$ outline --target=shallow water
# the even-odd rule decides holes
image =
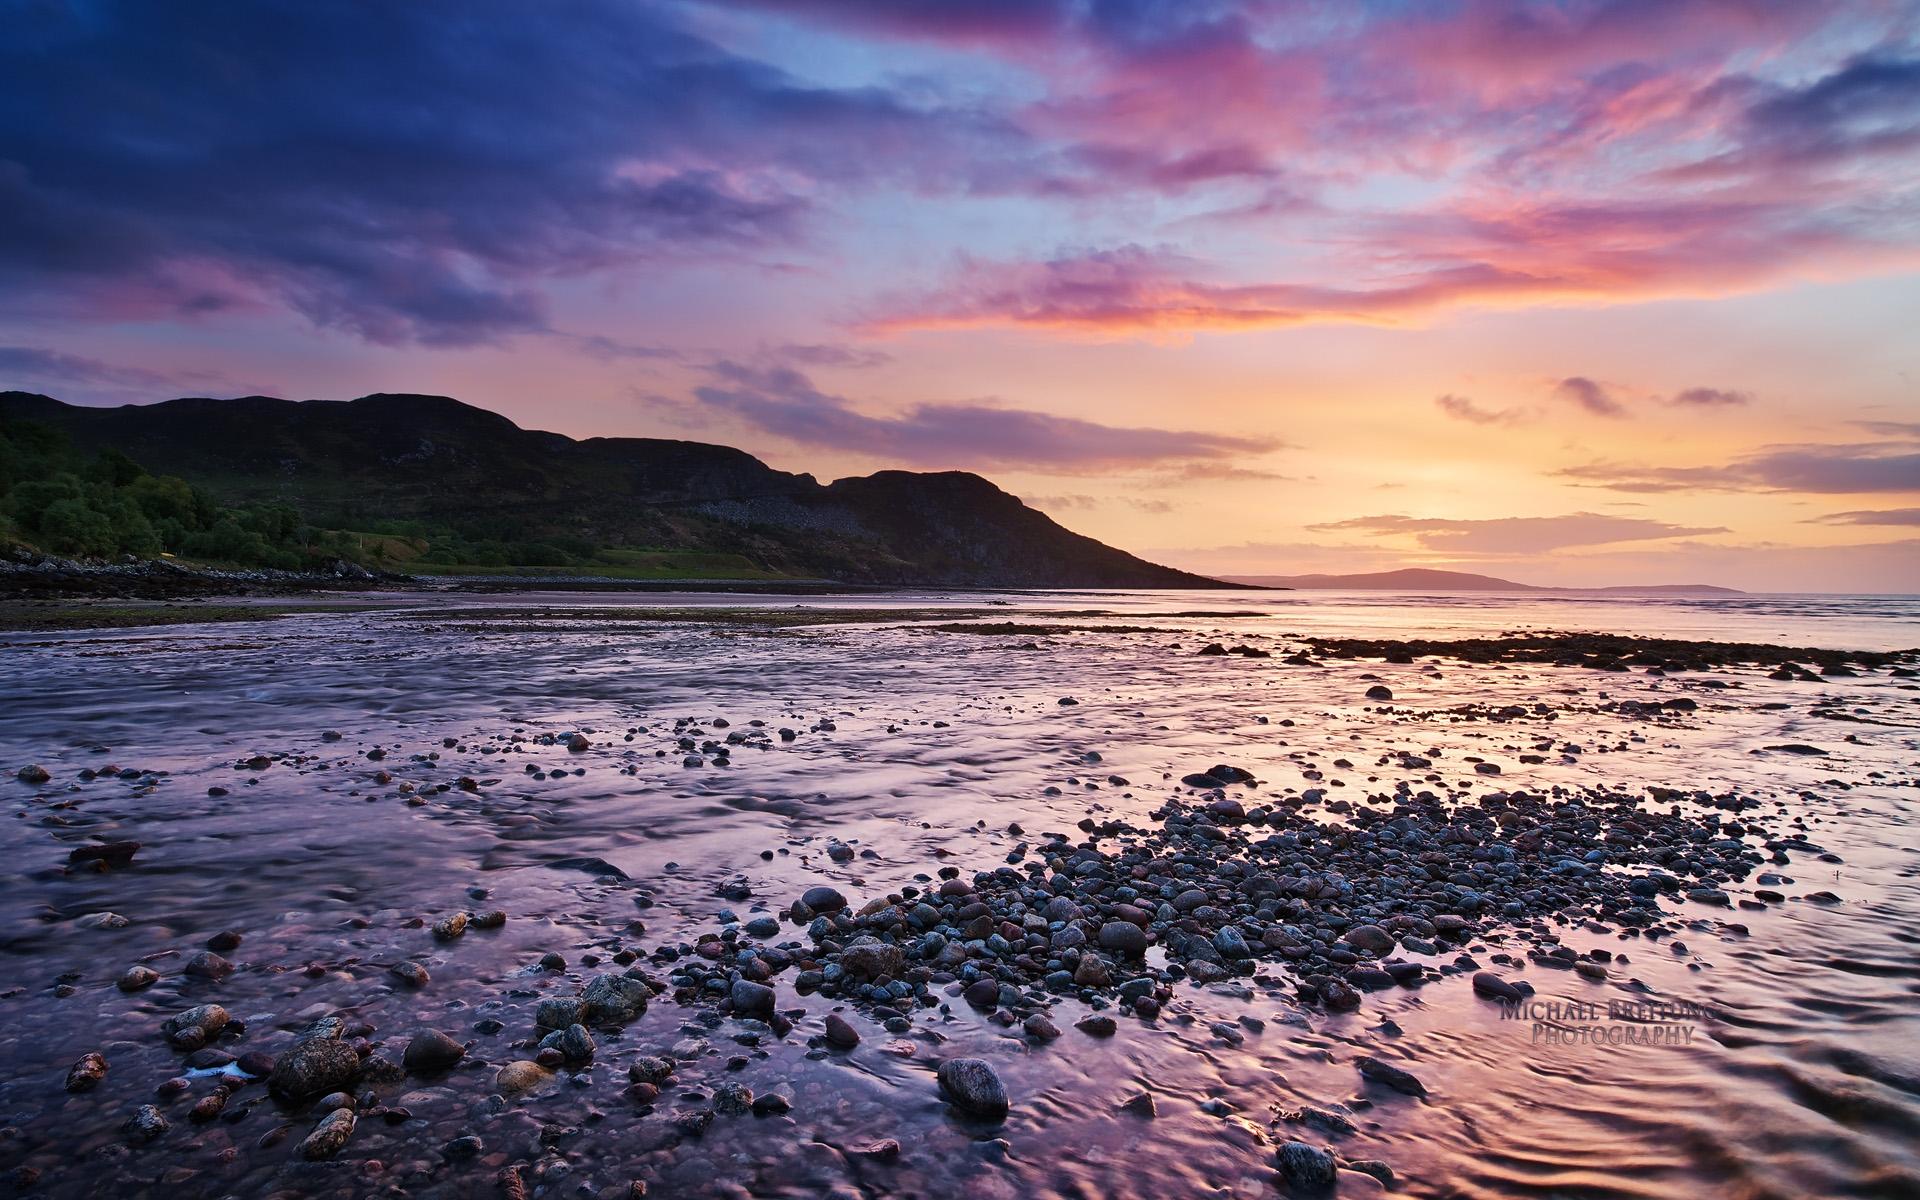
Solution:
[[[1074,593],[1039,597],[401,597],[397,611],[0,640],[0,760],[13,819],[0,834],[7,989],[0,996],[0,1169],[33,1165],[47,1195],[499,1194],[498,1167],[526,1161],[535,1194],[576,1196],[639,1178],[657,1195],[1276,1196],[1273,1145],[1297,1137],[1391,1165],[1409,1197],[1913,1196],[1920,1193],[1920,794],[1920,689],[1883,673],[1792,684],[1750,667],[1664,677],[1545,667],[1194,658],[1207,639],[1289,650],[1293,634],[1408,636],[1577,628],[1875,650],[1920,644],[1920,610],[1910,601],[1766,598],[1700,601],[1273,593]],[[1678,1045],[1563,1044],[1473,995],[1462,978],[1370,995],[1354,1014],[1301,1010],[1283,973],[1180,991],[1164,1016],[1098,1040],[1072,1030],[1036,1046],[957,1003],[896,1039],[869,1023],[850,1054],[809,1048],[830,1002],[779,983],[781,1007],[808,1011],[784,1040],[661,998],[620,1036],[602,1036],[598,1066],[506,1106],[490,1103],[494,1069],[532,1029],[532,1006],[595,973],[583,956],[682,942],[831,881],[859,903],[952,864],[966,873],[1000,866],[1020,838],[1106,813],[1142,820],[1192,771],[1230,760],[1281,792],[1317,786],[1369,793],[1427,774],[1373,763],[1401,749],[1438,753],[1433,771],[1460,788],[1703,787],[1757,797],[1841,861],[1793,853],[1787,901],[1749,912],[1668,902],[1696,926],[1672,944],[1569,927],[1563,941],[1628,956],[1604,983],[1528,966],[1541,1000],[1686,1002],[1707,1010]],[[280,1051],[314,1017],[344,1012],[397,1041],[430,1026],[476,1041],[468,1063],[444,1081],[400,1084],[411,1122],[364,1121],[336,1162],[297,1164],[290,1150],[316,1119],[241,1090],[245,1119],[196,1127],[173,1100],[168,1135],[127,1151],[119,1126],[180,1064],[155,1031],[167,1014],[212,999],[248,1022],[244,1047]],[[585,610],[617,604],[787,609],[978,608],[999,621],[1097,609],[1168,632],[990,636],[930,632],[910,620],[810,625],[606,620]],[[736,1080],[795,1101],[788,1116],[720,1117],[701,1140],[679,1141],[664,1116],[699,1100],[673,1091],[647,1116],[620,1095],[632,1056],[676,1047],[685,1088]],[[956,1120],[932,1085],[936,1061],[963,1052],[994,1061],[1015,1102],[1004,1127]],[[797,729],[794,742],[736,749],[729,766],[682,767],[672,725],[682,716]],[[184,978],[178,963],[221,929],[244,931],[235,974],[218,983]],[[1274,1110],[1360,1098],[1356,1132],[1334,1138],[1273,1121]],[[89,837],[144,843],[129,869],[65,874],[66,852]],[[1352,1061],[1365,1053],[1411,1068],[1431,1094],[1418,1100],[1363,1082]],[[504,908],[507,926],[438,944],[422,925],[454,910]],[[1550,730],[1486,723],[1447,710],[1541,701],[1555,710]],[[1678,696],[1700,702],[1685,720],[1656,723],[1602,709],[1611,699]],[[68,1096],[64,1071],[90,1049],[113,1064],[99,1090]],[[631,876],[623,883],[541,865],[574,855],[606,859]],[[163,981],[129,997],[112,981],[148,955]],[[399,990],[385,968],[409,957],[433,973],[424,990]],[[505,739],[589,730],[588,752]],[[1520,762],[1540,732],[1588,751]],[[476,1161],[446,1162],[440,1147],[466,1133],[486,1143]],[[1371,676],[1394,689],[1393,717],[1362,698]],[[83,929],[77,919],[106,910],[131,919],[123,929]],[[27,761],[54,773],[40,789],[10,778]],[[1157,1098],[1152,1120],[1119,1109],[1143,1090]],[[904,1147],[894,1162],[858,1153],[882,1137]],[[529,969],[548,950],[569,959],[564,976]],[[479,790],[406,796],[466,775]],[[720,885],[744,875],[753,899],[721,900]],[[1476,778],[1465,755],[1500,763],[1498,781]],[[829,836],[861,851],[845,864],[824,855]],[[78,780],[106,764],[157,774]],[[1818,745],[1826,758],[1767,751],[1785,742]],[[289,756],[263,771],[234,769],[255,754]],[[1348,1170],[1340,1195],[1382,1190]],[[468,1031],[485,1016],[507,1026],[491,1037]]]

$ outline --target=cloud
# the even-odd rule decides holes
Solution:
[[[601,272],[651,279],[667,266],[766,263],[803,249],[850,268],[822,285],[829,303],[868,287],[858,261],[876,209],[926,209],[927,255],[946,262],[966,247],[982,203],[1005,204],[1019,233],[932,283],[874,304],[875,329],[997,326],[1115,336],[1340,322],[1411,325],[1464,309],[1706,296],[1909,268],[1920,262],[1920,196],[1913,174],[1920,76],[1898,6],[1584,0],[1519,8],[1490,0],[1431,5],[1296,6],[1275,0],[693,0],[680,4],[415,0],[402,4],[144,4],[22,5],[0,52],[0,292],[12,314],[91,321],[209,321],[280,311],[379,345],[473,346],[550,328],[556,289]],[[1144,249],[1126,238],[1199,228],[1209,255]]]
[[[1749,392],[1703,387],[1690,387],[1675,394],[1668,402],[1676,407],[1719,408],[1745,406],[1751,403],[1753,398]]]
[[[1566,468],[1555,473],[1585,485],[1626,492],[1649,493],[1692,491],[1773,491],[1827,494],[1876,493],[1920,493],[1920,443],[1899,444],[1821,444],[1772,446],[1722,466],[1654,467],[1601,462]]]
[[[1089,511],[1100,507],[1100,501],[1094,496],[1083,494],[1065,494],[1061,495],[1022,496],[1021,501],[1031,507],[1052,511]]]
[[[1351,531],[1379,537],[1411,536],[1423,548],[1438,552],[1479,555],[1542,553],[1562,548],[1685,537],[1728,532],[1722,527],[1690,527],[1654,520],[1581,512],[1562,516],[1479,519],[1414,518],[1402,515],[1370,516],[1308,526],[1316,532]]]
[[[1563,379],[1554,386],[1553,395],[1557,398],[1575,405],[1592,414],[1609,417],[1620,417],[1625,415],[1626,409],[1606,387],[1588,378],[1575,376]]]
[[[1030,506],[1051,511],[1090,511],[1104,507],[1107,502],[1094,496],[1083,494],[1066,494],[1060,495],[1022,497],[1023,502]],[[1144,513],[1162,515],[1175,511],[1171,501],[1124,496],[1113,501]]]
[[[837,344],[811,343],[807,344],[789,343],[772,349],[771,355],[780,360],[806,366],[852,368],[870,368],[884,365],[893,361],[893,356],[878,349]]]
[[[1202,460],[1185,463],[1147,482],[1148,486],[1175,486],[1197,482],[1223,483],[1228,482],[1266,483],[1294,481],[1296,477],[1285,473],[1264,468],[1250,467],[1228,461],[1214,460]],[[1286,448],[1286,443],[1275,441],[1269,444],[1269,449]]]
[[[1833,513],[1810,519],[1810,523],[1864,526],[1920,526],[1920,508],[1904,508],[1889,510],[1854,510]]]
[[[1851,423],[1869,432],[1885,436],[1920,442],[1920,422],[1906,422],[1871,420],[1862,420]]]
[[[31,382],[33,390],[48,386],[61,393],[58,398],[130,401],[151,400],[209,386],[228,387],[232,382],[219,372],[161,370],[110,363],[100,359],[43,348],[22,346],[0,346],[0,389]]]
[[[728,415],[757,430],[795,442],[876,456],[897,463],[944,466],[1018,466],[1071,470],[1222,460],[1269,451],[1281,444],[1272,439],[1164,429],[1112,426],[1075,418],[984,403],[925,403],[912,406],[896,416],[873,416],[856,411],[844,397],[820,392],[806,375],[788,366],[765,367],[721,360],[708,368],[715,382],[695,388],[695,398],[710,411]]]
[[[1486,410],[1480,407],[1469,398],[1453,394],[1444,394],[1435,398],[1435,405],[1449,417],[1478,425],[1512,424],[1518,421],[1522,414],[1515,409]]]
[[[380,344],[470,345],[548,327],[547,284],[557,278],[692,258],[709,262],[795,244],[815,218],[822,190],[841,186],[967,189],[1027,141],[1003,119],[868,88],[814,86],[688,33],[663,6],[598,0],[533,6],[505,0],[417,0],[395,5],[263,0],[240,11],[196,5],[38,5],[13,13],[0,64],[0,283],[13,309],[112,318],[190,318],[231,311],[292,310],[317,325]]]

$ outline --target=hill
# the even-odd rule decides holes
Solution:
[[[1352,574],[1313,574],[1294,576],[1240,576],[1224,577],[1230,582],[1275,588],[1347,590],[1546,592],[1596,594],[1739,595],[1739,590],[1705,584],[1629,585],[1583,588],[1534,586],[1480,574],[1423,568],[1408,568],[1383,572]]]
[[[223,506],[289,506],[309,525],[331,531],[364,531],[352,541],[391,565],[510,568],[573,567],[585,574],[599,565],[645,563],[630,570],[653,575],[666,560],[735,564],[730,574],[796,576],[897,585],[1044,587],[1221,587],[1217,581],[1158,565],[1072,532],[975,474],[886,471],[822,485],[809,475],[778,472],[739,449],[687,441],[631,438],[575,439],[520,427],[501,415],[439,395],[377,394],[350,401],[296,401],[260,396],[226,399],[191,398],[113,408],[80,407],[30,392],[0,392],[0,421],[51,427],[82,453],[120,452],[149,471],[180,477]]]

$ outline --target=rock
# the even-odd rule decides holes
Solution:
[[[129,865],[133,857],[142,848],[142,843],[135,841],[117,841],[80,846],[69,852],[68,861],[70,866],[97,863],[107,867],[123,867]]]
[[[1041,1041],[1050,1041],[1061,1037],[1061,1030],[1043,1013],[1034,1013],[1026,1018],[1023,1024],[1023,1029],[1028,1036]]]
[[[1356,1132],[1356,1127],[1346,1112],[1309,1105],[1281,1113],[1282,1119],[1295,1123],[1306,1124],[1333,1134],[1348,1134]]]
[[[783,1114],[791,1110],[792,1104],[787,1097],[778,1093],[764,1093],[755,1096],[752,1105],[752,1111],[757,1116],[770,1116]]]
[[[1153,1120],[1157,1115],[1157,1106],[1153,1094],[1143,1092],[1129,1099],[1122,1104],[1122,1110],[1139,1117]]]
[[[902,1151],[898,1140],[887,1138],[855,1148],[853,1153],[861,1157],[878,1161],[889,1162],[897,1159]]]
[[[939,1064],[937,1076],[940,1089],[953,1105],[967,1115],[989,1120],[1003,1120],[1009,1111],[1009,1099],[1004,1085],[991,1065],[979,1058],[953,1058]]]
[[[183,969],[185,974],[190,977],[218,981],[233,973],[234,965],[221,955],[212,951],[203,950],[195,953],[186,962]]]
[[[485,1150],[484,1140],[476,1135],[465,1135],[449,1141],[442,1146],[441,1151],[444,1157],[450,1161],[465,1162],[478,1158]]]
[[[676,1068],[675,1063],[670,1059],[654,1056],[644,1056],[631,1063],[628,1069],[628,1076],[631,1082],[661,1085],[673,1076]]]
[[[130,919],[120,914],[108,911],[85,914],[75,920],[76,927],[93,930],[115,930],[125,928],[131,924]]]
[[[51,777],[49,772],[43,767],[37,764],[29,764],[18,769],[16,776],[19,781],[32,785],[47,783]]]
[[[551,1078],[551,1074],[547,1069],[532,1061],[518,1060],[503,1065],[496,1074],[495,1085],[505,1096],[513,1097],[534,1090]]]
[[[801,903],[808,909],[816,913],[830,913],[846,908],[848,903],[845,897],[836,888],[822,885],[808,889],[801,897]]]
[[[1525,999],[1525,993],[1511,983],[1492,972],[1479,971],[1472,978],[1472,987],[1476,994],[1508,1003],[1519,1003]]]
[[[1336,1180],[1336,1165],[1333,1156],[1324,1150],[1299,1141],[1290,1141],[1283,1144],[1276,1153],[1276,1165],[1290,1186],[1297,1189],[1316,1190],[1331,1188]]]
[[[1346,932],[1345,939],[1354,948],[1378,954],[1390,953],[1394,948],[1397,941],[1393,936],[1378,926],[1369,924],[1354,927]]]
[[[170,1129],[170,1123],[154,1104],[145,1104],[138,1107],[122,1127],[129,1140],[136,1144],[146,1144],[160,1137]]]
[[[1075,1027],[1090,1036],[1103,1038],[1113,1036],[1117,1031],[1117,1024],[1112,1017],[1101,1014],[1094,1014],[1082,1018],[1075,1023]]]
[[[416,1034],[409,1042],[403,1055],[403,1065],[407,1071],[417,1074],[435,1074],[448,1071],[466,1056],[466,1047],[444,1032],[429,1030]]]
[[[152,970],[144,966],[137,965],[129,968],[116,982],[117,988],[123,992],[130,993],[143,990],[158,982],[160,976]]]
[[[603,974],[597,976],[588,983],[581,996],[581,1022],[589,1026],[612,1026],[624,1024],[645,1013],[652,991],[641,981],[624,975]]]
[[[163,1035],[175,1048],[188,1051],[196,1050],[214,1040],[230,1021],[230,1014],[218,1004],[205,1004],[186,1010],[167,1019],[161,1026]]]
[[[595,857],[567,857],[550,861],[544,864],[548,869],[581,871],[592,875],[625,880],[629,878],[628,874],[621,869],[603,859]]]
[[[100,1052],[88,1052],[72,1065],[66,1077],[65,1090],[71,1093],[87,1092],[97,1087],[107,1076],[109,1062]]]
[[[580,999],[575,997],[550,997],[540,1001],[536,1007],[536,1027],[545,1030],[563,1029],[581,1021],[583,1005]]]
[[[304,1039],[277,1060],[266,1085],[273,1095],[286,1101],[299,1102],[319,1097],[331,1092],[351,1089],[360,1071],[360,1058],[352,1046],[342,1041],[323,1036]]]
[[[444,917],[434,923],[431,928],[432,935],[438,940],[446,941],[456,939],[463,935],[466,930],[469,920],[468,913],[458,912]]]
[[[828,1013],[825,1019],[826,1040],[830,1044],[843,1049],[849,1049],[859,1044],[860,1035],[854,1027],[837,1013]]]
[[[1363,1077],[1408,1095],[1424,1096],[1428,1093],[1419,1079],[1403,1069],[1370,1056],[1364,1056],[1356,1060],[1356,1066]]]
[[[776,994],[773,988],[761,983],[742,978],[732,982],[729,995],[734,1011],[739,1014],[752,1016],[770,1014],[775,1010]]]
[[[1367,689],[1365,695],[1367,699],[1379,701],[1390,701],[1394,699],[1394,693],[1384,685],[1375,685]]]
[[[963,995],[968,1004],[978,1009],[989,1010],[998,1007],[1000,995],[1000,983],[992,978],[983,978],[977,980],[966,989]]]
[[[210,936],[205,943],[205,947],[210,950],[221,953],[226,953],[238,948],[242,944],[244,937],[240,931],[228,929],[218,932]]]
[[[750,1087],[737,1081],[720,1084],[714,1091],[714,1106],[716,1111],[722,1114],[735,1116],[744,1115],[752,1109],[754,1095]]]
[[[563,1061],[570,1066],[578,1066],[592,1061],[598,1048],[586,1026],[575,1024],[551,1034],[541,1042],[542,1048],[558,1050]]]
[[[904,954],[900,947],[869,936],[864,935],[853,940],[841,954],[840,964],[847,973],[858,979],[874,980],[898,977],[904,966]]]
[[[354,1112],[348,1108],[339,1108],[327,1113],[298,1147],[298,1156],[309,1161],[318,1161],[331,1158],[343,1148],[354,1132],[356,1121]]]
[[[1139,926],[1127,921],[1110,920],[1100,925],[1098,941],[1103,948],[1125,954],[1137,955],[1144,954],[1148,947],[1147,934]]]
[[[418,989],[427,985],[430,981],[430,974],[424,965],[411,961],[402,961],[389,968],[389,973],[407,987]]]

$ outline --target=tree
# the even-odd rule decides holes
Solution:
[[[112,553],[118,547],[113,524],[108,516],[89,506],[84,500],[76,498],[61,498],[50,503],[38,514],[37,529],[48,547],[57,553],[95,555]]]

